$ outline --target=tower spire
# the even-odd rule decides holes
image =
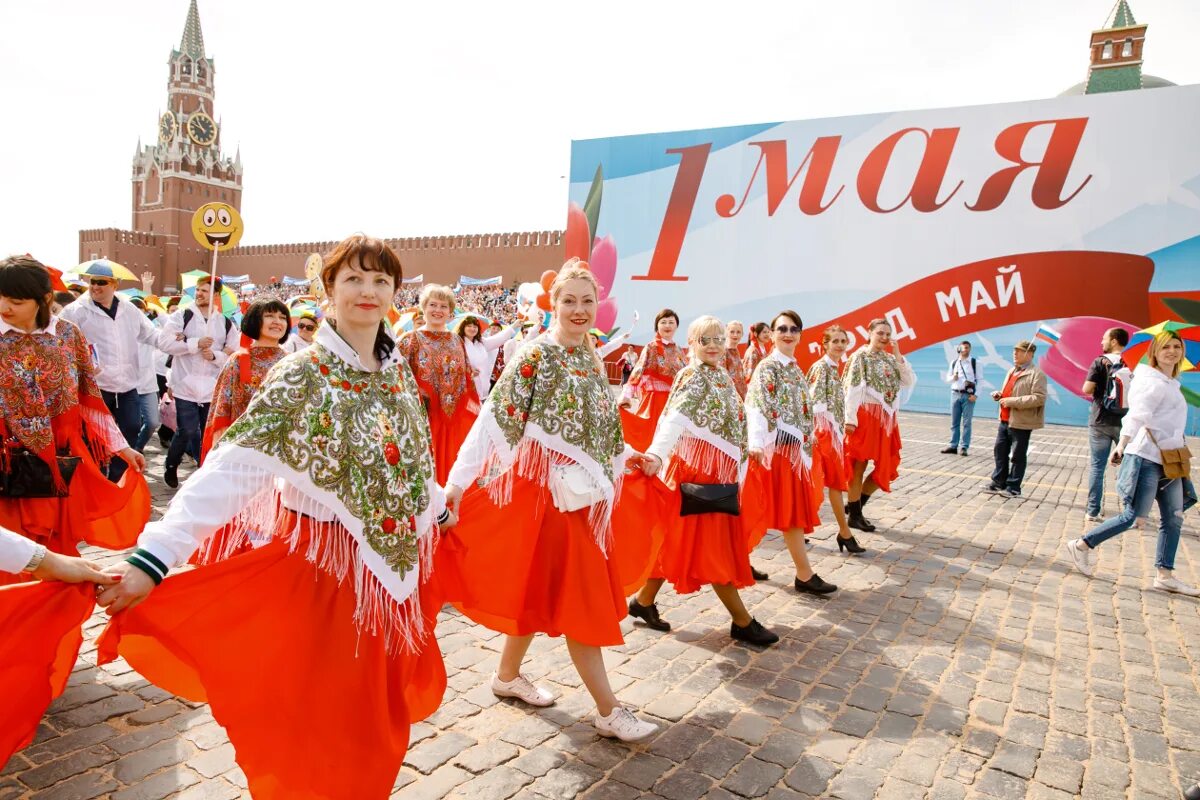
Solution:
[[[203,37],[196,0],[191,0],[179,50],[193,59],[197,60],[205,57]]]
[[[1104,29],[1115,29],[1136,26],[1137,23],[1133,15],[1127,0],[1118,0],[1104,25]]]

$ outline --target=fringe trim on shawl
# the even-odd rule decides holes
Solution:
[[[743,466],[730,458],[728,454],[706,441],[688,432],[684,432],[680,437],[672,454],[693,469],[703,473],[714,476],[714,481],[718,483],[740,483],[745,473]]]
[[[814,433],[821,432],[828,434],[835,452],[839,459],[844,458],[844,432],[842,426],[838,425],[832,414],[825,410],[819,410],[814,415]]]
[[[125,439],[106,407],[102,412],[81,403],[78,407],[89,451],[94,459],[104,469],[113,455],[131,445]]]
[[[412,527],[417,529],[419,582],[403,601],[396,600],[362,560],[358,543],[337,519],[325,520],[319,518],[332,513],[326,506],[301,493],[300,509],[283,506],[279,485],[274,476],[255,470],[244,477],[262,481],[264,485],[247,506],[216,535],[207,539],[198,552],[198,563],[208,564],[228,559],[249,544],[252,534],[288,542],[290,555],[301,551],[301,526],[307,524],[309,532],[303,558],[342,584],[349,578],[353,580],[356,602],[354,621],[360,633],[383,637],[388,654],[418,654],[427,632],[420,601],[420,584],[429,580],[433,570],[433,557],[440,536],[437,525],[412,517]]]
[[[766,450],[768,469],[773,458],[779,455],[787,460],[798,478],[803,479],[811,471],[812,456],[805,448],[802,440],[783,430],[777,430],[775,440]]]
[[[863,383],[850,388],[846,393],[847,420],[852,424],[856,422],[858,410],[863,410],[874,416],[884,430],[889,434],[896,423],[896,415],[899,409],[899,395],[892,405],[885,402],[883,396]],[[851,414],[851,408],[855,413]]]

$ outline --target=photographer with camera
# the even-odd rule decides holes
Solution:
[[[951,385],[952,395],[951,419],[950,428],[951,432],[950,445],[941,451],[944,455],[957,453],[966,457],[970,445],[973,415],[976,401],[976,388],[978,381],[978,373],[975,359],[971,355],[971,345],[969,341],[963,340],[956,349],[960,357],[951,363],[948,378]]]

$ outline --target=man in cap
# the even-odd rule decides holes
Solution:
[[[1026,465],[1027,451],[1032,431],[1044,427],[1044,410],[1047,393],[1047,377],[1033,362],[1036,346],[1026,339],[1015,344],[1013,355],[1013,367],[1008,372],[1001,390],[992,392],[992,399],[1000,404],[1000,421],[994,448],[995,465],[991,480],[984,491],[1019,498]]]

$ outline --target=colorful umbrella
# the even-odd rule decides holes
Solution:
[[[165,306],[161,300],[155,295],[148,293],[141,289],[133,288],[119,290],[117,293],[130,298],[137,298],[142,299],[147,306],[154,309],[161,314],[167,314]]]
[[[222,286],[221,294],[222,312],[226,317],[234,317],[239,311],[239,305],[237,296],[229,286]],[[196,289],[194,282],[193,285],[185,289],[179,307],[181,309],[185,309],[190,306],[194,305]]]
[[[455,333],[461,334],[461,328],[464,320],[468,317],[476,318],[481,326],[481,332],[491,325],[492,320],[488,317],[484,315],[475,313],[456,312],[456,315],[452,318],[447,327]]]
[[[71,271],[77,274],[98,277],[104,277],[117,280],[138,280],[134,273],[122,265],[105,258],[83,262]]]
[[[1148,353],[1151,341],[1160,333],[1172,331],[1178,334],[1184,345],[1184,362],[1180,371],[1194,370],[1200,362],[1200,326],[1179,321],[1166,321],[1134,333],[1123,353],[1125,363],[1148,362]]]
[[[601,344],[607,344],[609,341],[609,335],[597,328],[593,328],[588,333],[597,337]]]
[[[323,319],[325,315],[319,304],[313,301],[310,300],[299,303],[291,304],[290,313],[292,319],[297,320],[306,314],[310,314],[318,320]]]

